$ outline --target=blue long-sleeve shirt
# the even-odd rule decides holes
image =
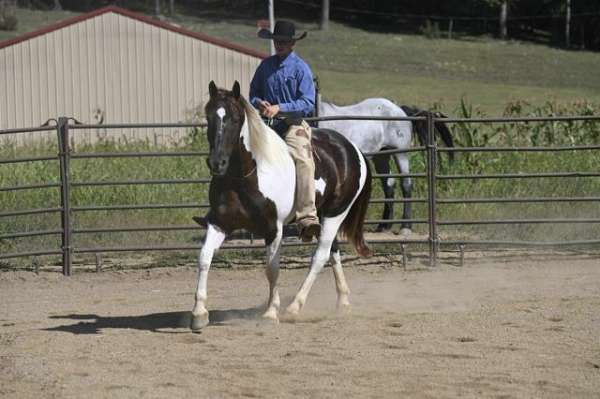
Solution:
[[[273,105],[278,104],[282,113],[299,113],[304,117],[312,114],[315,106],[315,88],[312,73],[308,65],[292,51],[282,62],[276,54],[264,59],[258,67],[250,84],[250,102],[257,108],[260,101],[265,100]]]

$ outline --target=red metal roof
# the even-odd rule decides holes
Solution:
[[[264,53],[200,33],[181,28],[159,20],[115,6],[110,6],[101,8],[88,13],[69,18],[50,25],[41,29],[21,35],[17,37],[0,42],[0,49],[58,30],[63,28],[110,12],[122,15],[152,25],[177,33],[236,51],[248,55],[263,59],[269,56]]]

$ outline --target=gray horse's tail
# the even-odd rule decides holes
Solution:
[[[445,114],[436,111],[434,112],[404,105],[400,106],[407,116],[426,116],[431,115],[436,118],[448,118]],[[435,130],[444,143],[446,147],[454,147],[454,142],[450,131],[444,122],[435,122],[434,125]],[[425,145],[427,141],[427,126],[426,121],[413,121],[413,127],[417,134],[418,139],[421,146]],[[454,153],[449,151],[448,156],[450,161],[454,161]]]

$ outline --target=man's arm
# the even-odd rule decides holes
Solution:
[[[305,116],[309,115],[314,111],[315,101],[315,88],[312,74],[307,65],[303,65],[298,74],[299,82],[296,98],[295,101],[279,104],[280,112],[298,112]]]

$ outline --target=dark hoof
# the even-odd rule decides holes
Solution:
[[[315,222],[304,227],[301,232],[300,237],[303,242],[311,242],[313,238],[314,237],[318,239],[320,235],[321,231],[321,227],[319,223]]]
[[[195,216],[193,216],[192,219],[201,226],[205,228],[209,227],[208,226],[208,223],[205,217]]]
[[[191,323],[190,327],[193,332],[198,332],[200,331],[209,324],[209,317],[207,312],[205,315],[192,315]]]
[[[392,226],[391,224],[379,224],[376,229],[376,232],[387,232],[391,230]]]

